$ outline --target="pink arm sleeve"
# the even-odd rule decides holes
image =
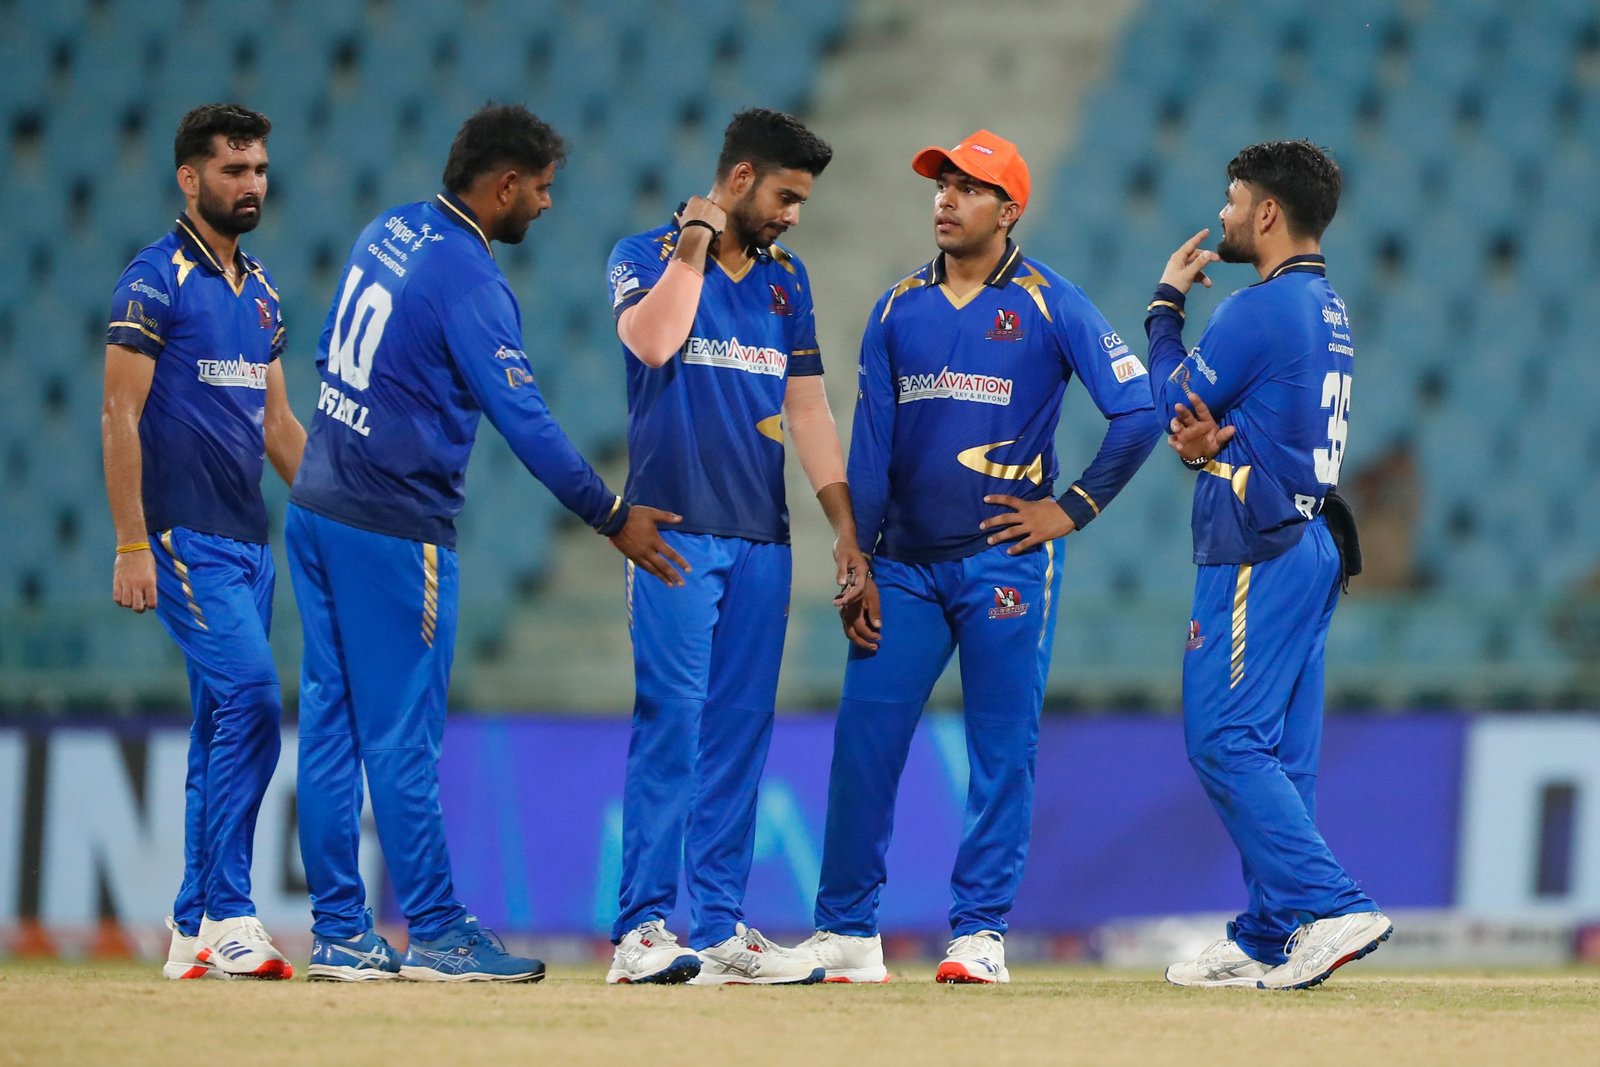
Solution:
[[[649,367],[662,367],[679,351],[688,337],[696,313],[704,277],[685,261],[673,259],[650,291],[634,305],[623,312],[617,322],[618,337],[631,352]]]
[[[790,377],[787,386],[784,407],[785,419],[803,469],[815,492],[830,484],[845,481],[846,475],[842,452],[821,375]]]

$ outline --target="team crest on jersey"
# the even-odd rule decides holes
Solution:
[[[270,328],[272,324],[272,316],[270,307],[267,301],[261,298],[254,298],[258,313],[260,326],[264,329]]]
[[[996,315],[993,326],[986,336],[988,340],[1007,341],[1016,341],[1022,339],[1023,333],[1020,328],[1017,313],[1013,311],[1004,309],[997,309]]]
[[[784,287],[775,283],[768,283],[772,298],[770,309],[773,314],[787,316],[793,314],[793,306]]]
[[[1202,634],[1197,620],[1191,619],[1188,625],[1188,634],[1186,644],[1187,650],[1192,651],[1200,649],[1204,645],[1205,638]]]
[[[994,605],[988,613],[991,619],[1018,617],[1026,614],[1029,604],[1021,601],[1019,591],[1011,587],[994,586]]]

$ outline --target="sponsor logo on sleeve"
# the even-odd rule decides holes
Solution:
[[[1117,382],[1125,382],[1147,374],[1147,369],[1135,354],[1129,353],[1112,361],[1112,368]]]
[[[1197,344],[1191,352],[1189,358],[1193,363],[1196,369],[1210,384],[1215,385],[1218,379],[1216,371],[1210,367],[1202,355],[1200,348]]]
[[[508,386],[512,389],[520,388],[521,386],[534,383],[534,378],[528,370],[519,366],[508,366],[504,371]]]
[[[994,606],[988,611],[989,619],[998,619],[1019,617],[1026,614],[1029,604],[1020,600],[1021,595],[1017,589],[1010,587],[994,586]]]
[[[494,356],[497,360],[508,361],[526,361],[527,357],[524,351],[507,346],[502,345],[495,351]]]
[[[134,281],[129,287],[131,292],[148,297],[170,308],[170,298],[168,294],[154,287],[141,278]]]

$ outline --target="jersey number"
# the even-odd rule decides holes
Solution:
[[[1325,376],[1322,389],[1321,407],[1332,410],[1328,422],[1329,447],[1312,450],[1316,480],[1329,485],[1338,485],[1348,434],[1349,401],[1352,379],[1350,375],[1331,372]]]
[[[364,390],[368,387],[375,353],[392,310],[392,295],[377,280],[367,286],[356,300],[348,334],[343,325],[352,296],[362,280],[364,272],[358,267],[352,266],[343,288],[330,339],[328,370],[353,389]]]

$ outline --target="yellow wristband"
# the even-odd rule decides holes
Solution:
[[[151,547],[149,541],[140,541],[117,546],[116,551],[117,554],[123,554],[150,550]]]

